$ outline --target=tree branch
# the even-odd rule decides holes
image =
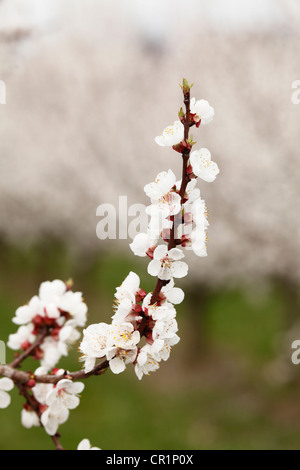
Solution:
[[[15,368],[19,367],[21,363],[35,351],[42,343],[45,338],[48,334],[48,329],[46,328],[38,337],[36,341],[27,349],[19,356],[14,359],[10,364],[10,367]]]
[[[11,378],[16,384],[24,384],[33,379],[36,383],[40,383],[57,384],[60,380],[64,379],[68,379],[76,381],[88,378],[93,375],[102,375],[109,366],[109,362],[106,360],[101,363],[97,365],[88,373],[83,370],[78,371],[70,373],[66,372],[63,374],[58,376],[56,375],[42,375],[36,376],[29,372],[25,372],[16,370],[10,365],[6,365],[0,366],[0,376]]]
[[[188,146],[183,149],[182,154],[183,163],[182,168],[182,177],[181,186],[179,192],[181,199],[182,204],[189,179],[187,172],[188,162],[190,153],[190,149]],[[184,141],[187,143],[189,136],[189,130],[191,125],[190,116],[190,90],[184,92],[184,102],[186,109],[184,124]],[[168,282],[158,279],[150,301],[150,305],[155,304],[161,290]],[[170,238],[168,244],[168,251],[175,247],[176,247],[175,238],[176,216],[171,216],[170,218],[173,223],[170,234]],[[141,332],[139,328],[140,334]]]

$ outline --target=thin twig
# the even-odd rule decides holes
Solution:
[[[40,346],[45,338],[48,334],[48,329],[46,328],[38,337],[36,341],[27,349],[19,356],[14,359],[10,364],[10,367],[15,368],[19,367],[22,362],[28,357],[33,354],[36,349]]]
[[[25,372],[16,370],[9,365],[0,366],[0,376],[11,378],[15,383],[24,384],[33,379],[36,383],[40,383],[57,384],[60,380],[65,379],[69,379],[75,381],[86,379],[93,375],[99,375],[103,374],[108,367],[110,363],[106,360],[101,363],[96,365],[89,373],[85,373],[85,371],[81,370],[74,372],[70,373],[66,372],[61,375],[38,375],[36,376],[29,372]]]
[[[55,447],[57,451],[63,451],[64,449],[60,443],[59,441],[60,437],[61,437],[59,433],[55,434],[54,436],[50,436],[54,443]]]
[[[183,165],[182,168],[182,177],[181,186],[179,192],[181,199],[182,204],[189,179],[187,172],[188,163],[190,152],[190,148],[185,147],[182,152]],[[184,103],[186,108],[186,112],[184,124],[184,141],[187,143],[189,136],[189,131],[191,123],[190,120],[190,91],[184,92]],[[150,305],[152,305],[156,302],[161,290],[168,282],[162,280],[158,278],[157,282],[150,301]],[[176,220],[176,216],[171,216],[170,218],[173,223],[171,229],[170,236],[168,244],[168,251],[175,247],[176,247],[175,238]],[[140,334],[141,332],[139,328]]]

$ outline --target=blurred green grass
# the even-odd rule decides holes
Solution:
[[[204,287],[195,285],[191,296],[187,295],[185,301],[178,309],[179,333],[182,341],[173,349],[169,362],[162,364],[159,371],[138,381],[132,368],[117,377],[108,371],[105,375],[87,380],[80,407],[71,412],[69,421],[60,428],[63,446],[73,450],[85,436],[94,444],[104,449],[299,449],[300,411],[298,396],[300,389],[296,367],[290,365],[289,352],[281,341],[285,327],[285,299],[281,291],[272,285],[264,289],[254,286],[250,288],[238,287],[211,292]],[[131,269],[141,275],[143,289],[151,290],[154,280],[145,275],[145,260],[136,262],[132,257],[128,258],[122,253],[103,253],[83,258],[54,242],[24,250],[16,250],[5,245],[1,246],[0,289],[1,328],[0,339],[5,340],[17,328],[10,322],[15,309],[36,293],[40,282],[49,279],[74,277],[74,288],[82,291],[89,308],[89,322],[110,321],[114,291]],[[1,418],[0,449],[53,449],[52,442],[42,429],[25,430],[20,423],[22,399],[14,389],[12,404],[8,409],[0,411]],[[284,364],[291,375],[285,380],[271,371],[282,353],[287,353]],[[60,366],[73,371],[80,367],[75,346],[68,359],[62,359]],[[36,368],[34,362],[29,360],[24,369]],[[12,351],[8,352],[8,362],[13,356]]]

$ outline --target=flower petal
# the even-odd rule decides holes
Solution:
[[[0,408],[2,409],[6,408],[10,405],[11,401],[11,398],[9,394],[1,390],[0,391]]]
[[[161,268],[161,262],[158,260],[151,260],[148,266],[147,270],[150,275],[154,276],[158,276],[159,273]]]
[[[14,387],[14,382],[9,378],[8,378],[5,377],[0,379],[0,390],[7,391],[11,391]]]
[[[124,371],[126,367],[124,362],[121,358],[117,357],[113,358],[115,359],[110,360],[109,365],[111,370],[114,374],[118,374]]]
[[[173,277],[178,278],[182,278],[186,276],[188,272],[188,267],[187,263],[179,261],[174,261],[176,262],[173,262],[170,268],[171,273]]]
[[[159,260],[159,261],[165,257],[168,251],[167,246],[165,245],[158,245],[153,254],[154,261],[155,260]]]

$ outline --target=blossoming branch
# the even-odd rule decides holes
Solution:
[[[175,285],[175,280],[182,278],[188,274],[188,266],[184,259],[186,249],[192,249],[196,255],[202,257],[207,255],[206,243],[208,223],[206,206],[196,185],[198,177],[207,182],[213,182],[219,172],[217,164],[212,161],[210,152],[205,148],[192,151],[195,143],[189,134],[192,127],[198,128],[212,121],[215,112],[207,101],[190,97],[191,85],[184,79],[181,87],[183,92],[185,111],[181,108],[178,114],[179,119],[165,129],[154,141],[160,146],[173,148],[182,157],[182,175],[179,181],[171,169],[159,173],[153,182],[146,185],[144,190],[150,201],[147,211],[150,220],[147,232],[138,234],[129,246],[134,254],[141,257],[149,257],[148,274],[157,278],[152,292],[147,292],[141,288],[139,275],[131,271],[115,293],[115,310],[110,324],[104,323],[90,324],[83,332],[83,337],[79,347],[84,368],[72,373],[56,367],[61,358],[68,355],[69,348],[82,337],[79,329],[86,326],[88,310],[80,292],[72,292],[72,283],[58,280],[42,283],[38,294],[33,297],[28,304],[17,309],[13,321],[18,327],[18,331],[9,336],[8,347],[16,351],[15,358],[9,365],[0,366],[0,409],[10,405],[10,392],[16,385],[25,401],[21,415],[21,423],[27,428],[41,425],[51,437],[57,450],[61,450],[59,426],[67,421],[71,411],[80,404],[80,394],[84,389],[84,384],[80,381],[94,375],[100,375],[109,368],[116,375],[126,370],[132,364],[138,379],[158,369],[161,363],[169,358],[172,347],[179,342],[175,305],[180,304],[184,298],[183,290]],[[39,362],[35,372],[24,372],[18,369],[29,356]],[[78,446],[78,450],[96,449],[85,438]]]

